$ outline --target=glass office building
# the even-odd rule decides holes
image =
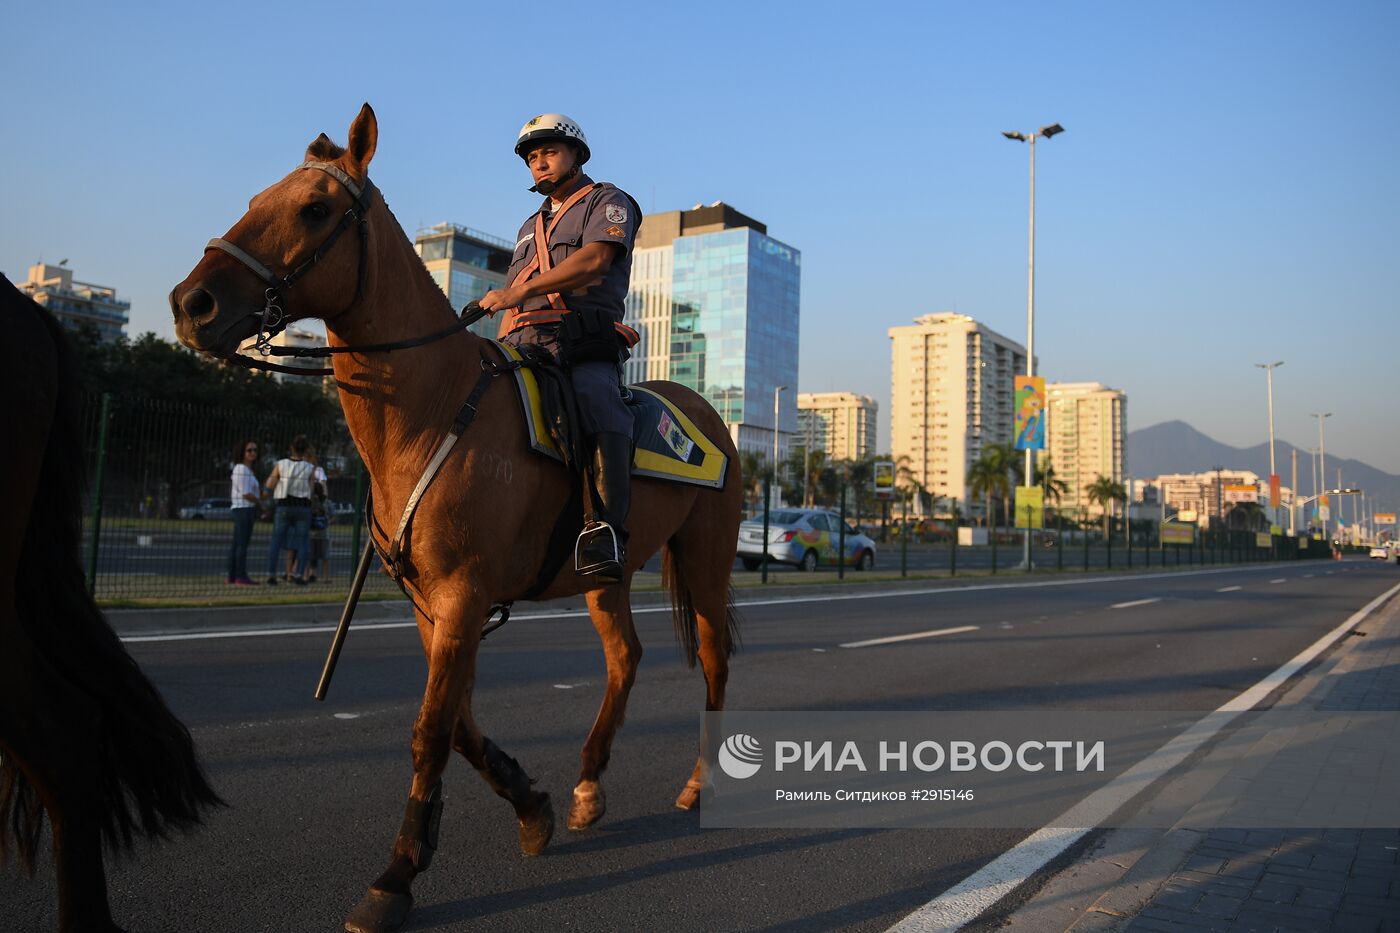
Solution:
[[[418,231],[415,241],[415,247],[433,279],[448,297],[454,310],[459,311],[471,301],[479,299],[492,289],[504,286],[513,251],[511,242],[471,228],[449,223],[441,223]],[[499,324],[495,318],[486,318],[470,326],[470,330],[483,336],[494,337]]]
[[[773,456],[774,389],[787,386],[779,398],[778,437],[780,459],[797,427],[796,402],[800,297],[800,252],[767,235],[765,226],[718,202],[710,206],[645,218],[639,237],[626,320],[644,336],[627,368],[628,381],[663,377],[697,390],[722,414],[738,447]]]

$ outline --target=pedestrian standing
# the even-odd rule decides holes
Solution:
[[[332,519],[330,504],[327,499],[324,485],[319,483],[312,490],[312,507],[310,523],[310,555],[307,566],[307,582],[315,582],[318,578],[316,570],[319,564],[321,579],[328,583],[330,579],[329,556],[330,533],[329,529]]]
[[[259,482],[254,471],[258,458],[259,450],[256,441],[247,440],[235,447],[231,475],[231,516],[233,524],[233,536],[229,552],[227,583],[231,585],[257,585],[247,575],[247,552],[256,519],[262,511]]]
[[[291,582],[305,586],[306,565],[309,555],[309,530],[311,507],[311,487],[315,466],[306,458],[309,446],[305,435],[299,435],[292,440],[290,456],[279,460],[265,483],[268,489],[273,490],[274,508],[274,528],[268,554],[268,585],[276,585],[278,581],[276,576],[278,557],[284,547],[294,549],[298,556],[298,565]]]

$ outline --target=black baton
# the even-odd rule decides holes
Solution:
[[[317,700],[324,700],[340,654],[342,650],[354,612],[365,582],[373,555],[373,545],[371,541],[367,541],[356,570],[355,575],[318,684],[314,695]]]

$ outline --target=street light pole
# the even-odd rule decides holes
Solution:
[[[1277,474],[1275,460],[1274,415],[1272,385],[1272,373],[1274,368],[1283,365],[1283,360],[1271,363],[1263,364],[1255,364],[1256,368],[1265,368],[1267,377],[1269,442],[1270,471],[1269,479],[1271,499]],[[1271,501],[1271,505],[1273,513],[1273,524],[1279,524],[1278,507]]]
[[[789,387],[784,385],[775,387],[774,393],[773,442],[773,475],[776,482],[779,460],[779,408],[780,394]]]
[[[1333,414],[1327,411],[1326,413],[1312,413],[1312,416],[1318,418],[1319,432],[1319,454],[1320,458],[1319,469],[1319,475],[1324,486],[1326,481],[1325,464],[1325,438],[1324,423],[1325,419]],[[1323,541],[1330,540],[1328,529],[1330,518],[1330,498],[1329,501],[1329,517],[1322,520]]]
[[[1026,372],[1028,377],[1035,374],[1034,332],[1035,260],[1035,145],[1037,137],[1050,138],[1065,130],[1060,124],[1054,123],[1028,134],[1012,131],[1004,131],[1002,135],[1011,140],[1029,143],[1029,214],[1028,259],[1027,351]],[[1034,451],[1028,448],[1025,452],[1024,485],[1035,485],[1034,471]],[[1028,570],[1032,569],[1031,552],[1031,530],[1028,526],[1023,541],[1023,567]]]

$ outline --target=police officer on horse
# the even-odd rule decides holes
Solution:
[[[577,399],[582,431],[592,451],[591,463],[598,504],[594,520],[581,533],[576,557],[580,571],[614,583],[623,577],[630,493],[633,418],[621,395],[621,365],[639,336],[622,322],[630,275],[631,253],[642,214],[634,198],[610,183],[595,182],[581,171],[591,154],[585,135],[576,122],[561,114],[543,114],[528,121],[519,133],[514,151],[526,162],[535,184],[529,190],[546,196],[542,205],[521,225],[508,275],[509,286],[488,292],[479,303],[491,312],[502,314],[498,336],[511,346],[547,351],[568,371]]]

